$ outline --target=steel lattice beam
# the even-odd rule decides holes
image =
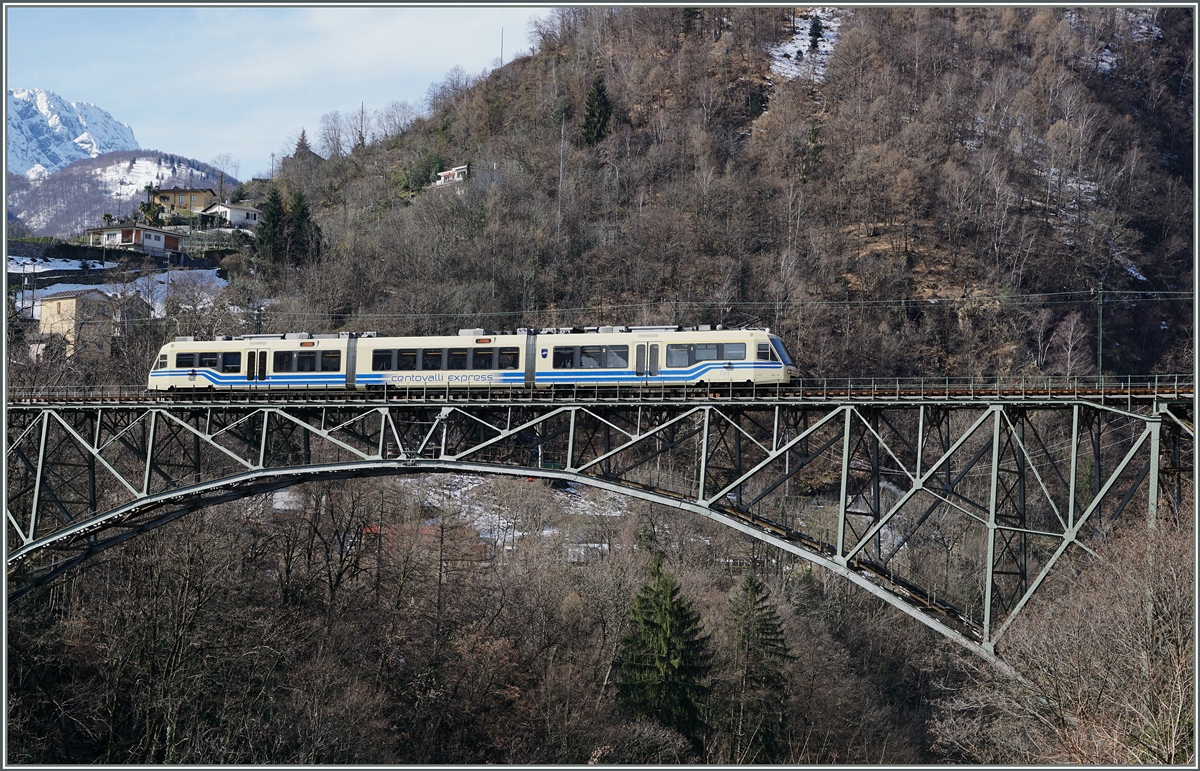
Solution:
[[[835,571],[988,659],[1014,619],[1073,546],[1091,555],[1087,540],[1137,499],[1156,515],[1160,474],[1177,479],[1191,472],[1191,403],[1177,397],[1109,405],[1083,400],[818,399],[716,398],[533,401],[245,403],[9,404],[7,427],[7,560],[11,601],[89,557],[196,509],[312,480],[431,472],[488,473],[555,478],[585,484],[702,515]]]

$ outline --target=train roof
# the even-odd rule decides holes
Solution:
[[[519,328],[515,332],[508,330],[500,331],[481,328],[460,329],[457,336],[465,337],[488,336],[506,336],[585,334],[609,334],[659,332],[759,332],[770,334],[769,327],[752,327],[728,329],[722,325],[668,326],[601,326],[589,327]],[[353,333],[349,332],[326,333],[295,332],[291,333],[252,334],[236,336],[176,336],[173,342],[238,341],[303,340],[391,337],[453,337],[453,335],[411,335],[403,336],[381,335],[376,332]]]

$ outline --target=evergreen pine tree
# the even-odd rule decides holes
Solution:
[[[257,262],[263,267],[275,264],[286,257],[287,245],[288,216],[284,206],[283,196],[277,186],[271,184],[262,208],[262,215],[255,233],[254,254]]]
[[[709,636],[702,633],[699,615],[688,600],[680,597],[680,587],[673,576],[663,572],[660,559],[656,557],[652,563],[648,582],[638,592],[632,616],[632,628],[622,641],[621,649],[614,666],[617,676],[617,699],[622,707],[632,713],[652,717],[690,739],[698,752],[701,747],[700,739],[708,728],[701,714],[701,707],[709,691],[705,681],[710,668]]]
[[[306,153],[311,153],[313,152],[307,141],[306,135],[306,131],[303,127],[292,156],[294,157],[300,157],[302,151]]]
[[[291,196],[288,209],[286,248],[288,261],[292,264],[300,265],[316,259],[319,255],[320,247],[320,229],[312,219],[310,210],[303,192],[298,190]]]
[[[729,763],[776,762],[782,754],[788,696],[785,684],[784,666],[790,655],[776,606],[769,601],[769,590],[755,574],[749,572],[731,596],[728,623],[735,632],[730,691],[721,701],[727,710],[723,720],[728,736]]]
[[[817,50],[819,42],[823,34],[823,25],[819,16],[814,16],[811,23],[809,32],[810,42],[810,50]]]
[[[583,128],[583,137],[586,144],[591,145],[599,144],[606,134],[606,128],[612,112],[612,105],[608,98],[602,73],[598,72],[594,75],[592,84],[586,98]]]

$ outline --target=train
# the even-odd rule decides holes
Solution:
[[[313,334],[309,333],[253,334],[212,338],[178,337],[161,348],[149,374],[147,388],[153,391],[208,390],[320,390],[451,389],[513,387],[544,389],[581,386],[679,386],[705,384],[766,385],[786,384],[799,374],[780,338],[766,329],[725,329],[721,327],[603,326],[583,328],[519,329],[515,333],[463,328],[457,336],[388,337],[370,333]]]

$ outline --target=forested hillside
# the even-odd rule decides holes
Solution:
[[[1190,289],[1192,281],[1191,15],[1182,10],[866,9],[847,15],[824,83],[777,78],[770,73],[765,46],[790,34],[788,12],[748,9],[687,11],[651,9],[559,11],[537,30],[537,52],[475,80],[457,73],[431,89],[431,113],[391,136],[360,145],[350,125],[328,161],[287,166],[276,181],[284,190],[304,192],[326,236],[325,257],[254,291],[280,297],[279,313],[316,309],[318,316],[277,316],[274,324],[425,332],[475,324],[502,329],[525,325],[680,322],[768,325],[781,331],[809,375],[1080,374],[1095,370],[1096,288],[1107,291],[1105,369],[1119,374],[1187,367],[1174,343],[1190,349],[1190,304],[1143,293]],[[433,171],[470,162],[478,170],[500,170],[499,185],[472,187],[463,197],[422,192]],[[600,76],[612,115],[598,135],[584,136],[595,77]]]
[[[805,9],[556,9],[531,30],[533,53],[475,78],[457,70],[430,88],[427,108],[335,115],[295,137],[274,181],[242,184],[236,195],[271,209],[253,244],[224,260],[230,284],[215,300],[181,281],[164,318],[142,326],[108,362],[12,363],[9,384],[142,383],[158,346],[176,334],[346,330],[404,334],[569,325],[684,323],[767,326],[781,333],[805,376],[1095,375],[1098,301],[1103,296],[1105,374],[1192,371],[1194,9],[860,8],[844,11],[823,81],[773,73],[769,50],[790,37]],[[287,501],[264,496],[202,510],[107,551],[8,608],[8,761],[30,763],[1023,763],[1194,763],[1193,546],[1190,487],[1164,489],[1155,530],[1146,530],[1144,493],[1102,528],[1067,580],[1033,599],[998,651],[1026,680],[1008,677],[836,575],[687,512],[519,479],[426,476],[301,484]],[[793,506],[837,506],[836,493],[790,492]],[[438,172],[468,163],[470,181],[430,189]],[[645,685],[658,667],[676,674],[664,698]],[[946,565],[966,547],[946,541]]]

